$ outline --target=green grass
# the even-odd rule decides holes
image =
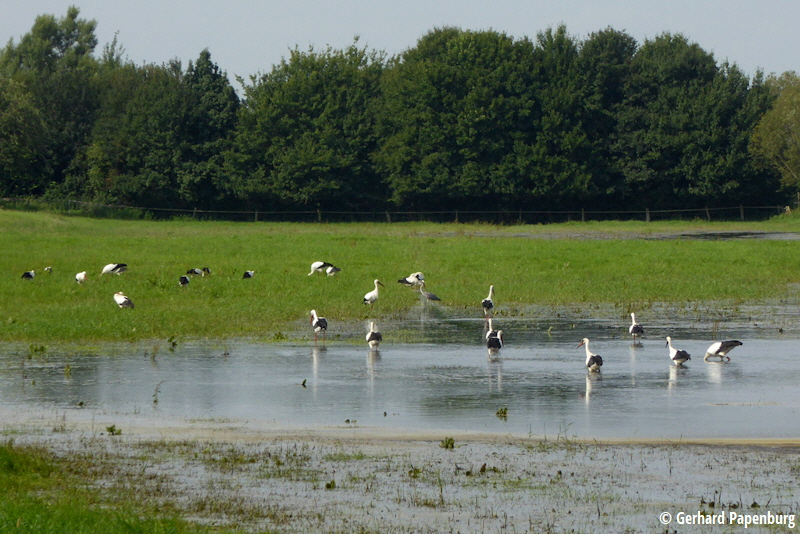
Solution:
[[[796,242],[751,240],[726,241],[622,239],[627,234],[648,235],[694,231],[799,231],[800,218],[782,217],[760,223],[667,222],[663,223],[617,222],[506,227],[480,224],[471,225],[419,223],[385,224],[321,224],[199,222],[182,220],[164,222],[104,220],[0,209],[0,340],[33,343],[76,342],[253,338],[277,341],[303,333],[310,308],[337,322],[392,317],[418,304],[418,295],[395,282],[413,271],[424,271],[429,290],[442,297],[442,304],[470,315],[480,314],[479,303],[494,283],[498,307],[512,314],[530,304],[557,306],[609,303],[629,308],[656,302],[678,303],[708,301],[750,302],[781,297],[800,280],[800,247]],[[343,269],[338,277],[307,276],[310,263],[316,260],[330,261]],[[386,283],[372,312],[360,302],[376,277]],[[189,268],[208,266],[213,274],[207,278],[194,277],[186,289],[178,286],[178,277]],[[127,262],[130,270],[122,275],[98,275],[103,266],[111,262]],[[121,290],[135,302],[135,310],[118,309],[111,296]],[[74,274],[86,269],[90,278],[83,286],[74,283]],[[34,268],[38,274],[34,280],[21,280],[21,273]],[[246,269],[257,271],[253,280],[240,279]],[[601,233],[605,239],[582,239],[581,235]],[[43,271],[45,265],[54,267],[51,275]],[[559,239],[531,238],[541,234]]]
[[[153,508],[129,500],[130,496],[116,495],[113,501],[109,501],[90,488],[91,478],[79,476],[72,472],[74,468],[80,470],[80,466],[70,466],[64,459],[59,460],[43,449],[32,447],[15,447],[10,441],[0,446],[0,532],[29,533],[33,534],[64,533],[78,534],[82,533],[173,534],[209,532],[206,528],[195,526],[177,517],[160,514]]]

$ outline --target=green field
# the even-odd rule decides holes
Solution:
[[[629,238],[696,231],[800,231],[800,219],[785,216],[759,223],[666,222],[574,223],[556,225],[512,226],[416,223],[330,224],[240,223],[182,220],[161,222],[96,219],[42,213],[0,210],[0,340],[35,343],[211,339],[279,340],[308,337],[311,332],[303,326],[312,307],[332,321],[394,318],[419,303],[419,295],[395,282],[415,270],[425,273],[428,289],[443,298],[441,304],[469,316],[480,316],[480,301],[495,284],[497,308],[512,316],[529,305],[557,306],[591,304],[619,305],[621,315],[657,303],[725,302],[746,303],[782,297],[800,281],[800,244],[786,240],[633,239]],[[329,261],[343,269],[337,277],[308,276],[309,266],[315,260]],[[361,301],[376,277],[386,284],[372,312]],[[210,267],[211,277],[194,277],[188,287],[179,287],[178,278],[190,268]],[[127,263],[130,270],[120,276],[98,274],[106,263]],[[118,309],[112,298],[120,290],[135,302],[135,309]],[[79,286],[73,276],[84,269],[90,277]],[[35,268],[34,280],[22,280],[21,273]],[[244,270],[255,270],[255,278],[242,280]]]

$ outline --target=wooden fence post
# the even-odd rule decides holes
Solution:
[[[256,208],[254,216],[254,221],[257,222],[258,222],[258,211]]]
[[[319,209],[317,209],[318,223],[321,223],[322,219],[321,210]]]
[[[744,210],[743,204],[742,206],[741,203],[739,207],[740,211],[740,219],[743,223],[745,221]]]
[[[581,221],[584,222],[585,222],[585,209],[583,208],[581,208]]]
[[[458,223],[459,222],[458,211],[459,210],[455,210],[455,223]]]
[[[709,208],[706,205],[705,209],[707,220],[709,221],[711,220]]]
[[[387,223],[391,223],[391,216],[389,212],[387,210],[385,213],[386,215]]]
[[[646,208],[646,222],[650,222],[650,212],[649,208]]]

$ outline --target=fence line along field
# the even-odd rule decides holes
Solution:
[[[800,224],[792,215],[758,223],[668,222],[651,223],[613,222],[526,226],[421,223],[361,224],[243,223],[181,220],[165,221],[126,221],[63,216],[47,213],[0,210],[0,313],[0,340],[27,342],[56,342],[135,341],[175,337],[182,339],[313,339],[308,319],[311,308],[325,316],[334,328],[373,318],[390,318],[419,305],[420,293],[395,282],[418,270],[425,274],[426,289],[439,295],[442,305],[470,317],[482,317],[480,304],[491,284],[495,285],[497,306],[505,313],[514,314],[532,304],[547,306],[617,304],[622,321],[630,311],[659,302],[749,302],[784,297],[800,280],[800,245],[794,240],[741,239],[737,240],[661,239],[693,232],[796,232]],[[336,276],[307,275],[313,261],[328,261],[342,269]],[[372,310],[362,302],[376,278],[386,284]],[[120,308],[112,297],[119,291],[136,303],[134,308]],[[104,265],[125,262],[127,271],[100,275]],[[190,276],[189,284],[178,283],[188,270],[206,268],[211,274]],[[75,274],[86,271],[85,282],[76,283]],[[22,272],[34,270],[34,279],[22,279]],[[244,271],[253,271],[252,278],[243,278]]]

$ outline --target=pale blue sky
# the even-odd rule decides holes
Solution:
[[[70,4],[79,7],[83,18],[97,20],[98,53],[117,34],[127,56],[136,63],[161,63],[177,57],[185,64],[197,58],[202,49],[209,48],[213,60],[233,78],[267,72],[297,45],[300,49],[348,46],[358,34],[361,45],[395,54],[414,46],[418,39],[433,27],[456,26],[465,29],[493,29],[517,37],[535,37],[536,33],[564,22],[570,34],[582,39],[590,33],[608,27],[627,32],[640,43],[663,32],[682,33],[718,59],[734,62],[751,77],[759,67],[767,73],[800,70],[800,5],[797,0],[675,0],[663,1],[599,0],[415,1],[347,0],[331,1],[171,0],[0,0],[0,45],[29,31],[37,14],[50,13],[62,17]]]

